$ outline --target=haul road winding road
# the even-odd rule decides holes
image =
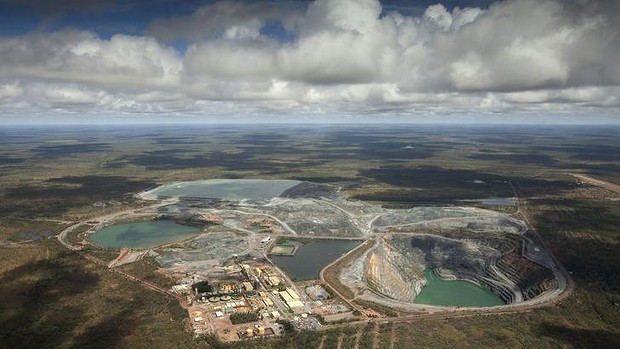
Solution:
[[[547,245],[532,225],[527,215],[527,203],[516,183],[509,182],[517,199],[517,215],[521,217],[527,226],[527,231],[531,233],[546,250],[554,263],[552,270],[559,286],[552,291],[544,293],[529,301],[501,306],[484,308],[469,308],[426,306],[427,313],[421,314],[405,313],[401,316],[378,318],[366,318],[362,320],[350,322],[344,325],[352,326],[374,322],[407,322],[424,319],[438,319],[516,313],[529,312],[539,307],[556,304],[566,299],[574,289],[574,283],[568,273],[551,252]],[[171,297],[179,301],[180,305],[185,306],[185,300],[177,294],[114,268],[108,268],[107,263],[82,251],[80,247],[70,244],[66,239],[67,234],[86,222],[78,222],[60,232],[57,236],[58,241],[68,249],[77,253],[88,260],[141,285],[146,288],[157,292],[167,297]],[[170,198],[153,205],[137,209],[130,209],[87,220],[99,222],[92,229],[99,227],[105,223],[123,215],[133,214],[140,215],[143,210],[150,210],[176,203],[178,199]],[[320,279],[346,303],[353,309],[361,310],[358,306],[338,292],[323,276],[327,269],[336,266],[338,262],[350,255],[357,248],[343,255],[321,270]],[[296,234],[290,227],[279,220],[275,219],[287,232]],[[324,326],[324,328],[330,328],[344,326],[341,324]],[[240,211],[239,213],[247,214],[249,213]],[[338,208],[346,213],[343,209]]]

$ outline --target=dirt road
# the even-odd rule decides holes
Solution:
[[[580,174],[575,174],[571,173],[570,175],[586,183],[597,186],[602,188],[613,192],[617,194],[620,194],[620,185],[600,180]]]

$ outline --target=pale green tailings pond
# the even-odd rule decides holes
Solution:
[[[459,280],[445,280],[436,275],[431,269],[425,269],[425,276],[427,283],[422,289],[420,293],[415,299],[415,303],[432,305],[445,306],[478,307],[485,307],[502,305],[506,305],[497,295],[490,291],[469,281]]]
[[[181,197],[214,198],[228,200],[238,200],[246,198],[259,199],[277,197],[281,195],[288,189],[296,185],[301,183],[301,181],[293,180],[272,180],[250,179],[212,179],[187,182],[177,182],[162,186],[152,191],[152,194],[159,198],[170,197]]]
[[[198,234],[202,229],[195,227],[182,225],[170,220],[151,220],[149,221],[143,221],[110,225],[96,232],[90,236],[90,240],[103,247],[116,248],[120,248],[124,247],[140,249],[149,248],[189,238]]]

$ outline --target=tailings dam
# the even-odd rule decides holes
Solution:
[[[168,220],[149,220],[135,222],[114,224],[106,227],[89,236],[91,240],[98,245],[105,247],[115,248],[126,247],[137,249],[142,249],[149,248],[194,236],[201,230],[198,228],[184,225]]]

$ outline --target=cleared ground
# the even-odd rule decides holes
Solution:
[[[501,315],[406,320],[377,326],[375,347],[500,348],[588,348],[615,347],[620,341],[618,233],[619,207],[607,191],[592,186],[579,186],[565,173],[580,173],[613,183],[620,183],[618,127],[454,126],[431,127],[422,125],[305,127],[277,128],[236,125],[232,127],[132,127],[25,129],[1,128],[0,145],[0,235],[4,240],[25,234],[63,230],[57,222],[71,223],[142,206],[130,194],[164,183],[209,178],[272,178],[346,182],[345,193],[388,207],[463,204],[456,200],[512,196],[510,188],[501,181],[509,180],[519,185],[528,201],[529,218],[551,250],[578,283],[573,295],[555,306]],[[86,344],[96,342],[106,346],[129,347],[247,347],[246,343],[223,345],[210,340],[192,340],[183,323],[186,313],[177,311],[178,317],[166,311],[167,298],[137,286],[128,289],[125,278],[77,256],[63,259],[46,247],[45,239],[19,244],[4,241],[0,248],[0,285],[2,328],[21,330],[1,332],[3,344],[11,347]],[[326,347],[345,330],[337,328],[328,333],[303,332],[261,344],[267,348],[315,348],[324,342]],[[84,270],[104,275],[100,282],[86,283],[74,273]],[[493,208],[514,214],[514,208]],[[145,269],[139,275],[159,275]],[[73,290],[88,290],[88,297]],[[126,326],[118,332],[120,318]],[[412,143],[415,149],[403,149]]]
[[[432,268],[453,278],[468,280],[497,294],[509,304],[537,304],[536,297],[556,289],[563,290],[558,283],[554,283],[551,272],[544,273],[545,268],[557,269],[552,259],[542,263],[521,254],[521,250],[544,254],[544,248],[527,236],[527,224],[507,214],[472,207],[421,207],[409,209],[389,209],[336,196],[331,198],[293,198],[247,199],[220,201],[211,199],[202,201],[193,197],[190,205],[181,198],[170,198],[166,205],[157,205],[132,213],[140,216],[156,210],[177,219],[188,217],[201,220],[207,225],[202,235],[183,242],[155,249],[156,259],[168,272],[179,274],[195,274],[210,268],[216,268],[237,256],[265,258],[270,241],[279,236],[292,236],[299,238],[377,239],[381,242],[343,269],[340,277],[342,283],[353,290],[357,298],[406,311],[425,311],[436,307],[416,305],[413,301],[425,283],[423,270]],[[100,219],[101,225],[111,223]],[[524,265],[520,270],[514,265]],[[501,262],[509,258],[511,263]]]

